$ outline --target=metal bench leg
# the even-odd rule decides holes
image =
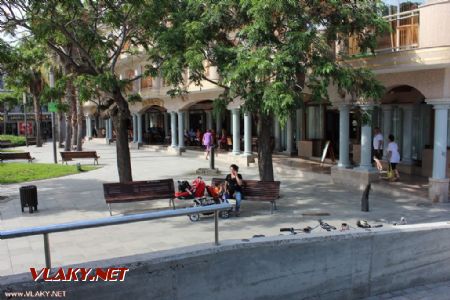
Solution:
[[[271,205],[271,214],[273,214],[274,208],[274,203],[272,200]]]
[[[110,214],[111,217],[112,215],[111,206],[110,202],[108,205]]]
[[[175,209],[175,203],[173,197],[171,200],[170,198],[169,205],[172,206],[172,207],[175,211],[176,207]]]

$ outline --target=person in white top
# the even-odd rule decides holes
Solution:
[[[391,133],[388,138],[389,138],[389,142],[387,150],[387,154],[389,162],[391,167],[394,172],[394,176],[396,176],[392,179],[395,181],[398,181],[400,177],[399,174],[398,169],[397,171],[396,166],[400,161],[400,155],[398,150],[398,146],[396,142],[394,142],[394,137]]]
[[[377,169],[381,172],[382,170],[382,165],[380,161],[382,159],[383,153],[383,136],[381,132],[379,127],[375,127],[374,129],[373,146],[374,156],[373,158],[376,164]]]

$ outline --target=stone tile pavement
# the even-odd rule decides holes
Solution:
[[[361,192],[356,192],[331,184],[328,172],[300,172],[293,166],[277,166],[275,178],[282,181],[281,193],[283,197],[277,202],[278,210],[271,216],[269,203],[244,202],[241,217],[220,220],[220,239],[239,239],[248,238],[256,234],[279,235],[279,227],[301,227],[316,225],[319,217],[338,228],[343,221],[354,226],[358,219],[365,219],[371,222],[383,223],[385,227],[403,217],[411,224],[449,220],[450,204],[431,204],[424,197],[404,194],[391,196],[375,191],[370,194],[370,213],[360,212]],[[0,195],[8,197],[0,202],[0,230],[10,229],[108,217],[109,213],[103,197],[102,183],[118,181],[115,145],[105,145],[103,140],[86,141],[85,148],[99,152],[101,168],[93,171],[69,176],[27,183],[38,186],[39,212],[34,214],[21,213],[18,190],[22,184],[0,185]],[[56,266],[138,254],[201,243],[212,243],[214,237],[212,217],[205,217],[195,223],[190,222],[187,217],[174,218],[54,234],[50,235],[52,262]],[[168,178],[193,180],[196,176],[194,171],[200,167],[209,167],[208,161],[189,151],[179,157],[167,153],[146,149],[131,151],[133,174],[133,180],[147,180]],[[43,243],[41,235],[0,241],[0,276],[26,272],[30,266],[42,267],[44,263]],[[112,205],[114,214],[129,214],[168,207],[168,201],[148,202]],[[37,158],[36,162],[52,162],[51,143],[40,149],[32,145],[28,150]],[[240,172],[246,179],[257,179],[257,167],[242,166]],[[218,159],[216,165],[225,175],[229,165]],[[77,160],[71,163],[92,164],[92,160]],[[189,205],[190,203],[178,203],[176,205]],[[324,213],[330,216],[317,216]],[[207,182],[211,179],[204,177]]]
[[[382,294],[364,299],[365,300],[383,300],[387,299],[394,300],[445,300],[450,299],[450,281],[445,281],[447,282],[443,282],[432,284],[423,285],[410,288],[403,290],[394,291],[389,293]]]

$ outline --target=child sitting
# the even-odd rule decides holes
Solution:
[[[217,184],[218,188],[218,194],[220,198],[224,203],[228,203],[228,199],[232,198],[230,196],[230,195],[228,187],[228,183],[226,181],[220,184]]]

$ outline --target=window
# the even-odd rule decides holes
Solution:
[[[152,77],[150,76],[145,77],[141,78],[141,88],[143,89],[147,88],[151,88],[152,86]]]

